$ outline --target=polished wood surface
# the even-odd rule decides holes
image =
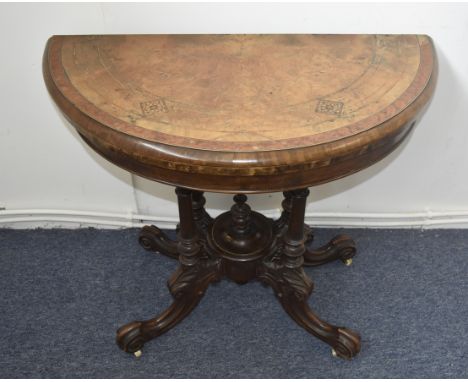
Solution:
[[[44,73],[47,85],[54,99],[88,144],[111,161],[138,174],[157,181],[202,190],[228,192],[265,192],[306,187],[342,177],[374,163],[394,149],[413,127],[433,93],[437,71],[436,59],[430,37],[417,35],[107,35],[101,36],[54,36],[49,40],[44,56]]]
[[[122,167],[153,180],[176,185],[180,221],[177,240],[172,240],[155,226],[144,226],[139,239],[144,248],[178,259],[181,265],[167,282],[174,301],[164,312],[148,320],[129,322],[117,331],[117,343],[125,351],[139,355],[144,344],[174,327],[194,309],[211,283],[226,277],[240,284],[256,279],[271,286],[285,311],[304,329],[331,346],[334,355],[350,360],[359,353],[361,344],[359,334],[345,327],[331,325],[314,314],[307,301],[314,285],[302,266],[314,266],[339,259],[349,266],[357,250],[354,241],[346,235],[337,236],[324,246],[312,249],[313,231],[304,222],[308,187],[351,174],[383,158],[404,140],[424,111],[434,91],[437,74],[436,58],[430,37],[415,35],[122,35],[118,36],[54,36],[48,41],[43,60],[44,78],[52,97],[86,142],[104,157]],[[250,210],[245,193],[284,191],[283,212],[276,221]],[[231,210],[212,219],[204,208],[204,190],[236,193]]]
[[[93,117],[114,129],[155,142],[208,150],[235,151],[252,151],[295,148],[330,142],[368,129],[396,114],[409,105],[428,78],[428,67],[420,64],[421,58],[420,45],[429,43],[424,36],[389,36],[349,35],[345,36],[309,35],[213,35],[194,36],[181,35],[113,36],[74,36],[64,39],[61,46],[61,65],[70,85],[77,93],[69,93],[70,100],[84,108]]]

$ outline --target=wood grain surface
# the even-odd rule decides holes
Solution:
[[[44,75],[50,92],[58,105],[88,143],[109,160],[131,171],[157,181],[207,191],[236,192],[257,192],[293,189],[325,182],[359,170],[382,158],[403,140],[432,96],[436,78],[436,58],[430,37],[418,35],[104,35],[100,36],[54,36],[48,42],[44,56]]]

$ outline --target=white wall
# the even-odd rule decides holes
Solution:
[[[0,8],[0,205],[0,226],[75,226],[80,222],[84,224],[125,225],[139,224],[138,218],[154,220],[163,226],[170,226],[178,219],[173,188],[146,181],[111,165],[87,148],[60,114],[45,89],[41,71],[41,57],[47,37],[54,34],[154,33],[422,33],[431,35],[435,42],[440,65],[439,80],[435,97],[428,111],[406,143],[383,161],[364,171],[341,180],[311,189],[308,219],[318,225],[468,226],[468,130],[466,113],[468,105],[468,5],[386,4],[217,4],[213,3],[197,4],[154,3],[12,4],[1,3]],[[267,196],[258,195],[250,198],[252,206],[269,214],[277,214],[281,199],[280,193]],[[230,207],[230,196],[211,194],[206,196],[215,213]]]

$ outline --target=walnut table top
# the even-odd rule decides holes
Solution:
[[[97,36],[54,36],[49,40],[44,56],[44,73],[49,91],[61,109],[87,142],[107,159],[135,173],[160,182],[201,190],[227,192],[268,192],[306,187],[332,180],[359,170],[384,157],[402,141],[422,113],[433,93],[437,71],[434,49],[430,37],[418,35],[101,35]]]

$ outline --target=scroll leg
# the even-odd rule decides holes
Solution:
[[[351,265],[352,259],[356,252],[356,246],[353,240],[348,235],[340,235],[333,238],[330,242],[323,246],[314,250],[310,249],[309,248],[313,241],[314,237],[312,228],[306,224],[303,224],[304,230],[303,237],[306,248],[304,255],[304,266],[316,266],[339,259],[340,259],[347,265]],[[296,191],[288,191],[283,193],[284,197],[282,204],[283,210],[279,219],[274,222],[275,232],[280,236],[286,232],[290,221],[293,203]]]
[[[220,276],[218,262],[212,261],[206,261],[196,265],[188,267],[182,265],[171,277],[168,282],[169,289],[175,300],[168,309],[158,316],[146,321],[135,321],[127,324],[118,329],[117,334],[117,343],[122,350],[131,353],[138,353],[146,342],[165,333],[184,319],[196,306],[203,296],[210,283],[218,280]]]
[[[307,300],[313,288],[312,282],[301,268],[292,269],[288,268],[273,269],[263,268],[267,270],[259,275],[260,280],[272,286],[276,294],[284,309],[294,321],[314,336],[327,343],[332,347],[332,353],[337,356],[346,359],[350,359],[356,355],[360,350],[360,336],[355,332],[347,328],[334,326],[320,319],[309,307]]]
[[[177,252],[179,255],[180,267],[171,277],[168,282],[169,289],[174,298],[172,305],[160,315],[146,321],[136,321],[125,325],[117,331],[117,342],[122,350],[137,354],[146,342],[164,333],[173,327],[189,314],[199,302],[208,286],[211,282],[220,279],[220,260],[216,258],[210,258],[203,253],[203,249],[199,242],[197,228],[194,221],[192,202],[193,191],[177,187],[176,191],[178,202],[180,222],[180,228],[178,232]]]
[[[155,252],[158,252],[166,256],[176,259],[178,258],[179,254],[177,247],[177,241],[171,239],[162,231],[157,227],[152,225],[150,226],[144,226],[140,232],[139,238],[139,242],[144,249]]]
[[[349,359],[356,355],[360,349],[360,339],[358,334],[348,329],[331,325],[317,317],[307,304],[307,300],[313,288],[313,284],[304,271],[302,266],[304,261],[305,243],[310,234],[304,227],[304,216],[306,204],[306,199],[309,193],[308,189],[299,189],[284,195],[289,199],[289,218],[286,230],[282,238],[284,245],[282,262],[278,263],[266,258],[257,271],[260,280],[271,285],[286,312],[301,326],[313,335],[332,346],[333,353],[342,358]]]
[[[162,231],[157,227],[153,225],[149,226],[144,226],[140,232],[139,241],[143,248],[149,251],[158,252],[171,258],[178,259],[179,253],[177,248],[178,244],[178,240],[172,240]],[[203,239],[209,226],[213,220],[204,207],[206,200],[203,195],[203,192],[195,191],[191,191],[192,195],[192,199],[191,201],[193,218],[195,226],[200,230],[200,238]],[[180,229],[180,225],[178,225],[176,231],[177,234]]]
[[[356,246],[354,240],[347,235],[338,235],[325,245],[314,250],[307,248],[304,254],[304,266],[316,266],[339,259],[347,265],[351,265],[352,259],[356,253]]]

